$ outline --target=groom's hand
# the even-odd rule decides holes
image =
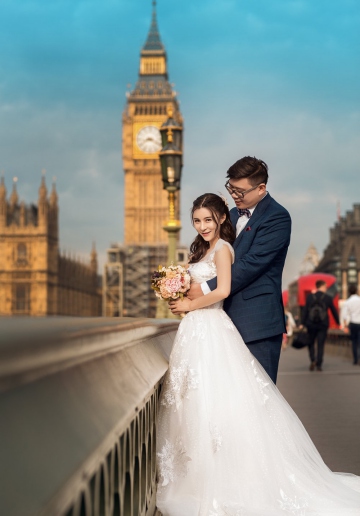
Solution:
[[[200,285],[199,283],[192,283],[190,289],[187,293],[187,297],[191,300],[193,300],[198,298],[204,295]]]

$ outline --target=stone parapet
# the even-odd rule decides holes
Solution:
[[[0,513],[9,516],[41,516],[154,515],[155,509],[156,453],[156,420],[162,379],[168,367],[168,358],[179,321],[125,318],[119,319],[55,318],[3,318],[0,346],[0,436],[1,448],[0,475],[2,490]]]

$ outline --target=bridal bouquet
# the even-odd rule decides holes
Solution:
[[[167,267],[164,267],[160,265],[157,271],[154,271],[151,277],[151,286],[158,298],[167,301],[174,299],[183,298],[186,293],[190,288],[190,275],[186,268],[180,265],[171,265]]]

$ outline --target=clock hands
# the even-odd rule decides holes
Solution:
[[[145,126],[138,132],[136,140],[139,148],[144,152],[148,154],[151,154],[161,149],[161,138],[160,133],[157,127],[153,126]]]

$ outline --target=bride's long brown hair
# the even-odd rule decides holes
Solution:
[[[209,210],[216,224],[216,232],[220,228],[219,237],[231,244],[234,242],[236,235],[230,219],[230,215],[228,207],[223,198],[215,194],[210,193],[206,193],[197,198],[193,203],[191,211],[191,220],[193,224],[193,220],[194,213],[197,209],[204,208]],[[204,240],[200,234],[198,234],[190,246],[190,254],[189,263],[195,263],[201,260],[207,253],[210,244]],[[219,221],[224,214],[226,216],[225,220],[220,225]]]

